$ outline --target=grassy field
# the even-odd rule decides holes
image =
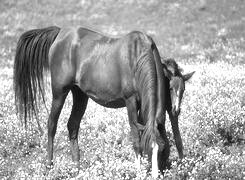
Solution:
[[[245,4],[243,0],[171,0],[143,0],[139,1],[129,0],[120,1],[114,0],[59,0],[55,1],[47,0],[0,0],[0,179],[152,179],[147,171],[148,167],[146,160],[143,161],[142,170],[137,170],[134,166],[134,155],[130,141],[126,109],[106,109],[90,101],[86,112],[81,124],[79,139],[81,158],[81,169],[78,174],[73,167],[69,146],[66,124],[71,110],[72,101],[70,94],[65,104],[59,120],[57,133],[55,139],[55,166],[50,172],[45,169],[47,140],[46,125],[48,114],[44,107],[40,107],[40,116],[41,125],[45,132],[43,136],[39,134],[35,118],[29,125],[26,132],[16,115],[12,82],[13,72],[13,62],[17,40],[21,33],[32,28],[39,28],[51,25],[57,25],[61,27],[87,25],[106,33],[116,35],[124,34],[132,30],[141,30],[151,35],[156,42],[163,57],[174,57],[185,72],[196,71],[192,79],[186,85],[180,118],[180,128],[184,145],[185,158],[179,162],[169,122],[167,120],[167,129],[171,144],[171,168],[164,173],[164,179],[245,179],[245,21]],[[47,84],[47,104],[50,108],[50,85]]]

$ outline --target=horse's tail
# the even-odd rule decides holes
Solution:
[[[41,29],[34,29],[26,32],[21,35],[17,44],[14,66],[14,75],[13,79],[14,81],[15,101],[17,112],[24,121],[26,126],[27,119],[31,119],[34,115],[37,116],[37,111],[38,103],[41,99],[45,105],[44,92],[44,83],[43,76],[44,70],[47,70],[49,66],[49,62],[48,58],[49,50],[52,44],[60,31],[60,27],[53,26]]]
[[[157,143],[159,144],[164,143],[161,134],[159,126],[163,118],[164,110],[165,106],[164,105],[164,91],[162,90],[163,86],[163,77],[159,77],[163,75],[163,71],[161,74],[161,64],[159,53],[151,37],[150,40],[152,44],[148,51],[145,55],[141,57],[138,63],[138,67],[136,71],[141,77],[139,82],[139,86],[142,90],[141,97],[141,106],[142,114],[145,125],[141,138],[141,148],[145,153],[150,154],[151,152],[153,143]]]

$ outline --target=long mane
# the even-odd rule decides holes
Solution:
[[[164,93],[163,82],[163,78],[164,74],[160,67],[161,66],[161,62],[159,53],[153,40],[149,37],[143,34],[139,40],[143,42],[140,47],[141,51],[137,59],[135,67],[135,73],[136,83],[141,103],[140,111],[143,122],[144,129],[141,136],[140,143],[141,150],[145,153],[149,155],[151,154],[152,148],[153,143],[157,143],[163,145],[160,147],[164,146],[163,138],[159,130],[159,124],[163,122],[165,110]]]
[[[153,58],[151,52],[150,54],[150,50],[145,50],[147,51],[143,52],[137,62],[136,68],[136,72],[137,84],[140,93],[141,105],[141,115],[143,119],[143,122],[145,126],[142,136],[141,141],[141,147],[143,151],[144,152],[148,153],[149,149],[149,147],[152,141],[155,140],[153,129],[154,125],[154,121],[156,110],[156,104],[154,104],[156,101],[155,87],[156,83],[156,74],[155,65],[151,58]]]

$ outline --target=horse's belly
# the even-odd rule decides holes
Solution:
[[[93,100],[99,104],[103,106],[113,108],[117,108],[124,107],[125,105],[123,92],[121,84],[119,80],[115,81],[115,78],[104,78],[98,77],[94,78],[89,76],[85,76],[87,77],[81,81],[79,87],[80,85],[81,90],[85,93]]]
[[[117,59],[110,59],[112,58],[105,59],[103,58],[99,59],[91,59],[85,63],[80,66],[80,71],[78,81],[79,81],[79,85],[83,92],[84,92],[92,99],[99,104],[106,107],[115,108],[125,107],[124,99],[132,95],[134,91],[132,77],[130,76],[129,69],[117,61]]]
[[[114,100],[110,101],[101,99],[102,98],[97,98],[93,96],[89,95],[89,97],[97,103],[105,107],[110,108],[121,108],[126,106],[125,101],[123,98],[121,98]]]

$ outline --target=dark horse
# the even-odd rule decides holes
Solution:
[[[181,72],[182,70],[178,65],[175,60],[170,58],[171,59],[162,59],[163,67],[162,66],[165,76],[166,80],[166,98],[167,106],[166,106],[170,121],[171,121],[172,130],[174,135],[175,143],[178,151],[179,157],[181,160],[183,157],[183,145],[182,140],[180,134],[178,122],[178,117],[180,113],[180,107],[182,99],[185,89],[185,82],[189,80],[195,72],[192,72],[184,75],[183,76]]]
[[[53,144],[57,126],[57,122],[65,100],[69,91],[71,91],[73,96],[73,104],[71,113],[67,125],[68,129],[72,155],[72,159],[79,165],[78,130],[88,102],[88,98],[92,99],[100,105],[111,108],[127,107],[129,121],[133,142],[133,146],[137,159],[142,153],[147,154],[152,164],[152,174],[155,178],[158,174],[158,170],[162,171],[165,167],[169,156],[169,143],[166,135],[165,126],[165,113],[166,109],[165,96],[165,80],[160,57],[158,50],[152,38],[143,33],[135,31],[128,34],[120,38],[113,37],[113,38],[83,27],[77,28],[65,29],[53,26],[47,28],[30,30],[21,35],[17,45],[14,68],[14,86],[17,109],[19,113],[24,119],[25,123],[37,114],[37,109],[40,97],[44,101],[44,89],[43,72],[49,69],[51,76],[52,98],[52,105],[48,120],[48,165],[52,165],[53,157]]]

